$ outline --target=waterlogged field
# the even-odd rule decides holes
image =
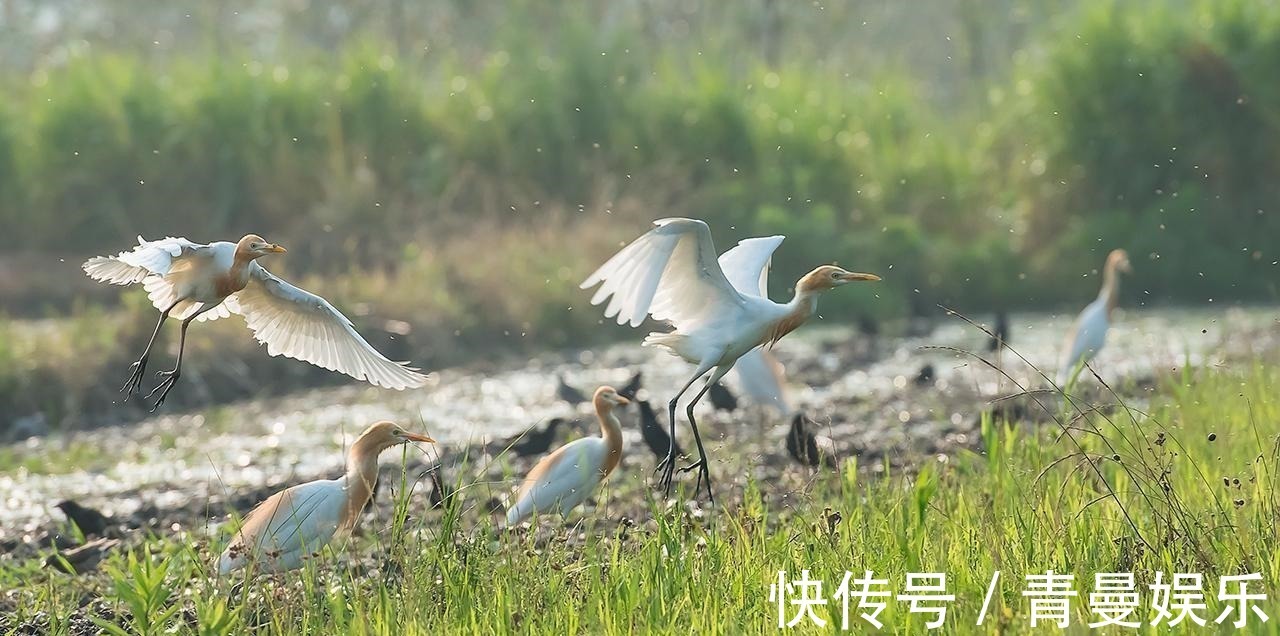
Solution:
[[[1030,575],[1065,574],[1066,621],[1073,632],[1102,619],[1096,574],[1131,574],[1138,607],[1124,619],[1148,626],[1160,615],[1158,590],[1178,573],[1201,575],[1204,628],[1184,617],[1180,629],[1235,632],[1239,602],[1219,599],[1224,577],[1257,575],[1244,592],[1268,619],[1248,608],[1244,633],[1280,633],[1280,544],[1277,540],[1280,408],[1275,311],[1130,314],[1099,361],[1106,386],[1089,377],[1067,397],[1047,391],[1020,395],[1018,386],[1041,387],[1027,363],[1006,352],[1003,376],[976,359],[923,345],[981,348],[973,328],[948,320],[921,338],[866,340],[842,330],[819,329],[779,348],[800,403],[833,439],[836,463],[813,471],[791,464],[781,446],[786,423],[758,409],[707,415],[718,504],[690,501],[691,481],[677,500],[665,501],[651,493],[653,457],[630,436],[626,459],[597,498],[565,522],[550,516],[506,534],[495,531],[489,507],[529,466],[485,436],[502,437],[567,408],[549,400],[557,371],[580,385],[625,381],[631,368],[645,369],[649,399],[659,401],[680,371],[679,364],[627,346],[576,359],[541,357],[527,369],[489,373],[444,371],[440,387],[422,401],[379,403],[367,392],[346,389],[145,422],[137,428],[97,432],[5,450],[5,550],[0,565],[4,632],[21,633],[300,633],[628,633],[664,630],[773,634],[780,622],[801,634],[840,631],[847,599],[849,630],[868,630],[867,613],[896,633],[921,633],[937,612],[910,613],[908,574],[945,573],[945,600],[920,600],[921,608],[946,607],[940,629],[961,633],[1031,633]],[[384,456],[384,490],[349,546],[289,576],[216,578],[209,567],[227,539],[224,521],[281,486],[332,474],[340,464],[342,432],[350,439],[367,421],[388,415],[423,426],[443,443],[422,455],[413,449]],[[115,514],[121,541],[90,572],[72,577],[42,564],[67,527],[49,505],[66,495]],[[1051,363],[1055,317],[1015,316],[1017,350],[1034,364]],[[437,462],[460,494],[441,509],[431,509],[423,469]],[[1015,422],[991,416],[992,399],[1012,393],[1021,413]],[[924,362],[935,365],[937,378],[921,387],[912,379]],[[1034,632],[1055,623],[1045,604]],[[884,584],[861,585],[868,571]],[[1118,608],[1133,599],[1115,590]],[[592,430],[589,420],[566,437]]]

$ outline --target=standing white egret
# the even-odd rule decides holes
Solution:
[[[182,320],[178,354],[174,369],[158,373],[165,380],[145,397],[160,393],[151,410],[158,408],[179,379],[187,329],[192,320],[212,320],[236,314],[242,315],[258,341],[266,343],[269,355],[295,358],[390,389],[416,388],[426,383],[426,377],[404,364],[392,362],[378,352],[356,332],[351,322],[325,299],[294,286],[268,272],[255,261],[263,256],[287,252],[285,248],[249,233],[237,242],[194,243],[182,238],[167,238],[149,242],[138,236],[139,246],[113,257],[94,257],[83,264],[84,271],[93,279],[119,285],[142,283],[153,305],[161,311],[160,318],[140,359],[132,365],[130,377],[121,389],[127,396],[139,391],[153,344],[164,322],[170,316]]]
[[[643,344],[659,346],[697,366],[693,375],[667,404],[673,440],[677,402],[696,380],[710,372],[709,380],[688,404],[686,411],[700,455],[698,461],[680,470],[700,469],[696,491],[705,478],[709,496],[713,501],[707,457],[693,413],[696,404],[713,384],[720,380],[744,354],[762,345],[771,345],[804,323],[816,311],[819,294],[850,282],[880,280],[873,274],[854,273],[832,265],[822,265],[798,280],[794,297],[783,305],[766,298],[767,274],[771,256],[784,237],[778,236],[746,239],[717,259],[709,227],[700,220],[673,218],[654,221],[657,227],[626,246],[581,283],[584,289],[600,284],[590,303],[597,305],[612,297],[604,316],[638,327],[647,316],[670,323],[675,329],[668,333],[649,333]],[[674,446],[658,467],[665,468],[661,483],[669,495],[675,468]]]
[[[603,480],[618,466],[622,456],[623,442],[619,420],[613,411],[615,406],[626,406],[630,402],[611,387],[603,386],[596,390],[592,400],[602,431],[602,437],[584,437],[561,447],[538,462],[530,472],[515,495],[506,515],[506,526],[513,526],[536,512],[544,512],[554,509],[565,515],[589,497]]]
[[[1104,268],[1102,286],[1097,298],[1083,309],[1068,333],[1058,368],[1057,382],[1061,387],[1073,379],[1077,369],[1092,359],[1104,346],[1112,312],[1118,303],[1119,283],[1119,273],[1131,273],[1132,269],[1126,252],[1120,248],[1109,252]]]
[[[351,446],[347,456],[345,474],[338,479],[313,481],[289,488],[271,496],[251,511],[219,560],[219,574],[226,574],[256,561],[260,572],[277,572],[300,568],[307,559],[315,556],[336,537],[345,539],[354,528],[364,507],[368,502],[378,475],[378,456],[384,449],[410,442],[435,442],[430,437],[405,431],[391,421],[380,421],[367,428]]]

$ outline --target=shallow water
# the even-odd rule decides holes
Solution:
[[[56,467],[54,475],[20,469],[0,472],[0,537],[20,535],[61,517],[52,504],[67,497],[118,516],[144,505],[160,509],[184,507],[229,493],[336,474],[342,470],[342,449],[370,422],[388,418],[429,433],[442,443],[434,448],[406,450],[406,455],[428,464],[469,444],[474,447],[515,435],[531,425],[556,416],[591,417],[586,404],[575,410],[554,398],[557,373],[585,392],[604,382],[622,386],[634,370],[643,369],[647,397],[659,405],[686,380],[691,367],[668,354],[626,343],[596,351],[539,355],[518,368],[484,374],[462,369],[441,370],[433,388],[403,394],[358,386],[303,392],[283,398],[260,399],[195,413],[158,416],[134,425],[34,438],[12,447],[21,457],[57,456],[71,448],[91,448],[91,468]],[[918,336],[871,338],[846,327],[808,326],[779,343],[775,353],[787,368],[789,400],[814,418],[837,452],[902,463],[972,445],[974,419],[986,403],[996,396],[1045,384],[1031,368],[1008,351],[1001,356],[1010,381],[976,359],[937,347],[953,347],[986,355],[986,335],[957,317],[939,317]],[[1093,362],[1104,379],[1150,384],[1150,378],[1188,365],[1228,367],[1260,354],[1280,351],[1280,308],[1134,310],[1119,312],[1106,348]],[[745,408],[732,414],[712,413],[708,405],[699,405],[712,456],[726,443],[753,444],[758,455],[779,455],[787,421],[769,409]],[[1070,315],[1017,314],[1010,316],[1012,346],[1031,363],[1053,370]],[[645,454],[632,415],[623,416],[629,448]],[[935,378],[921,387],[914,378],[925,363],[934,366]],[[575,437],[588,429],[583,424],[569,434]]]

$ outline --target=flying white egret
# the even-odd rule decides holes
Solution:
[[[619,420],[612,410],[618,406],[625,406],[630,402],[611,387],[603,386],[596,390],[592,400],[602,431],[602,437],[584,437],[561,447],[538,462],[530,472],[514,496],[514,503],[507,509],[506,526],[511,527],[535,513],[556,509],[564,516],[589,497],[599,485],[619,464],[623,449],[623,440]]]
[[[194,243],[180,237],[149,241],[138,236],[139,246],[113,257],[98,256],[85,262],[82,269],[93,279],[119,285],[142,283],[153,304],[162,314],[140,359],[132,365],[129,379],[121,390],[129,395],[139,391],[153,344],[164,322],[170,316],[182,320],[178,357],[173,370],[158,373],[165,380],[146,396],[160,393],[151,410],[159,407],[180,376],[187,329],[192,320],[208,321],[240,313],[258,340],[266,344],[268,353],[301,360],[387,388],[400,389],[421,387],[428,378],[404,364],[392,362],[378,352],[356,332],[351,322],[325,299],[294,286],[268,272],[255,261],[266,255],[286,252],[285,248],[249,233],[237,242]]]
[[[1067,384],[1074,377],[1076,370],[1095,356],[1104,346],[1112,312],[1118,303],[1119,283],[1119,273],[1131,273],[1132,269],[1127,253],[1120,248],[1109,252],[1104,268],[1102,286],[1097,298],[1082,311],[1068,333],[1059,366],[1057,380],[1060,386]]]
[[[676,401],[703,375],[710,373],[708,381],[689,403],[686,412],[701,457],[681,471],[699,470],[697,489],[706,478],[709,497],[713,501],[707,457],[693,414],[694,407],[712,385],[722,378],[744,354],[763,345],[772,345],[805,322],[816,310],[819,294],[850,282],[880,280],[876,275],[850,272],[836,266],[822,265],[798,280],[794,297],[786,304],[775,303],[766,297],[767,274],[771,256],[784,237],[779,236],[745,239],[717,259],[711,233],[704,221],[671,217],[654,222],[657,227],[622,249],[582,283],[584,289],[600,285],[590,302],[595,306],[612,297],[604,316],[638,327],[648,316],[671,323],[675,331],[649,334],[643,344],[662,347],[698,367],[690,378],[668,403],[672,439],[674,435]],[[674,445],[658,467],[665,468],[661,483],[670,494],[675,462]]]
[[[289,488],[271,496],[251,511],[219,560],[219,574],[226,574],[255,562],[260,572],[279,572],[298,568],[337,538],[345,539],[354,528],[364,507],[368,502],[378,474],[378,457],[381,452],[396,445],[412,442],[435,443],[429,436],[407,432],[392,422],[380,421],[370,426],[357,438],[348,451],[345,474],[337,479],[312,481]]]

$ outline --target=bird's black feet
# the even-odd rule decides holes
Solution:
[[[662,474],[659,480],[658,487],[665,491],[665,496],[670,498],[676,464],[675,454],[671,454],[660,461],[655,469],[655,473],[661,471]]]
[[[698,470],[698,475],[694,493],[695,498],[705,480],[709,501],[714,505],[714,497],[712,492],[711,479],[709,472],[709,464],[704,456],[696,462],[687,466],[680,468],[680,472],[690,472],[694,470]]]
[[[180,376],[180,368],[173,369],[175,370],[159,372],[156,374],[164,380],[148,394],[145,399],[149,400],[159,392],[159,396],[150,409],[150,412],[155,412],[163,403],[165,399],[176,383]]]
[[[142,379],[145,373],[148,358],[144,356],[130,366],[130,375],[125,384],[121,387],[120,392],[125,393],[125,399],[126,401],[133,395],[140,393]]]

